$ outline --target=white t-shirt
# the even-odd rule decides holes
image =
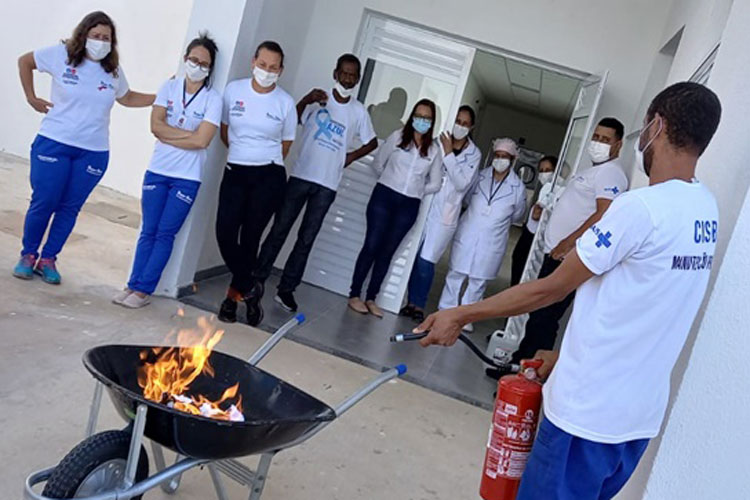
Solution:
[[[596,199],[613,199],[628,189],[628,180],[618,161],[613,160],[604,164],[593,166],[572,178],[557,202],[552,213],[544,235],[545,253],[551,252],[560,242],[578,229],[597,209]]]
[[[34,51],[33,55],[37,70],[52,75],[51,95],[50,100],[54,105],[44,117],[39,131],[40,135],[64,144],[91,151],[109,151],[109,132],[110,112],[116,98],[122,98],[129,90],[128,83],[122,69],[118,67],[118,76],[105,72],[100,63],[85,58],[77,68],[67,64],[68,54],[64,44],[59,44]]]
[[[175,78],[164,83],[157,94],[154,106],[166,107],[166,121],[169,126],[190,131],[196,131],[202,122],[206,121],[218,127],[220,123],[222,111],[222,100],[220,95],[214,88],[202,88],[196,95],[185,93],[183,102],[184,78]],[[202,179],[201,170],[207,155],[206,149],[189,150],[175,147],[157,140],[154,149],[148,170],[152,172],[166,176],[198,181]],[[188,104],[186,110],[184,104]]]
[[[433,140],[429,147],[427,156],[423,156],[413,142],[404,150],[399,147],[403,128],[393,132],[380,147],[371,166],[379,176],[378,182],[405,196],[420,199],[424,196],[439,191],[442,184],[442,160],[441,149],[437,140]]]
[[[337,191],[342,176],[346,155],[349,151],[355,137],[359,137],[361,143],[366,144],[376,137],[370,118],[363,104],[352,97],[344,105],[336,101],[331,91],[327,91],[328,100],[325,106],[315,103],[307,105],[300,120],[303,126],[302,145],[299,156],[292,169],[291,176],[319,184],[332,190]]]
[[[705,293],[713,260],[718,228],[718,208],[712,193],[701,184],[673,180],[624,194],[614,201],[602,219],[588,230],[577,242],[577,254],[588,269],[596,275],[578,288],[572,314],[563,340],[559,359],[544,389],[545,415],[558,427],[575,436],[602,443],[619,443],[636,439],[652,438],[658,434],[667,406],[670,389],[670,374],[683,346]]]
[[[297,116],[295,103],[291,96],[277,85],[271,92],[264,94],[256,92],[252,87],[250,78],[231,81],[225,88],[222,123],[229,125],[228,135],[229,145],[228,162],[244,165],[255,166],[271,164],[283,165],[282,141],[294,141],[297,123]]]

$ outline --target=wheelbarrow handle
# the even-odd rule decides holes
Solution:
[[[304,314],[299,313],[288,321],[277,330],[248,360],[248,364],[253,365],[257,365],[279,342],[283,337],[295,327],[302,324],[306,319]]]

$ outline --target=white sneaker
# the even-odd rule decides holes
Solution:
[[[131,293],[127,298],[122,301],[121,305],[127,308],[134,309],[142,308],[150,304],[150,299],[148,295],[144,297],[140,297],[137,293]]]
[[[122,305],[126,298],[133,293],[131,289],[125,288],[125,289],[117,293],[112,299],[112,303],[119,305]]]
[[[474,332],[474,328],[472,323],[467,323],[469,324],[464,325],[462,329],[462,331],[468,333],[472,333]]]

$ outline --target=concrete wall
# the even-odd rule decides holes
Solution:
[[[95,10],[103,10],[113,18],[117,27],[122,66],[132,89],[146,92],[156,92],[161,84],[177,70],[193,0],[166,0],[158,2],[139,0],[124,2],[113,0],[74,0],[63,2],[52,0],[39,0],[31,2],[3,2],[3,43],[0,49],[0,66],[6,70],[6,77],[0,80],[0,90],[7,119],[0,122],[0,149],[27,158],[30,145],[37,131],[42,117],[27,104],[17,75],[17,58],[23,53],[54,44],[70,36],[77,23],[88,13]],[[102,184],[135,196],[139,196],[141,181],[153,148],[154,140],[149,130],[150,109],[128,109],[116,104],[111,115],[111,161]],[[48,75],[35,73],[37,95],[48,99],[50,79]]]
[[[478,146],[485,152],[489,150],[493,138],[500,137],[509,137],[517,141],[521,136],[526,138],[526,148],[546,154],[558,155],[567,129],[567,123],[560,123],[525,112],[492,103],[487,105],[483,114],[481,127],[475,134]]]

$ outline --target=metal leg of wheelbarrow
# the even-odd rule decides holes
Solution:
[[[91,437],[95,431],[101,404],[103,390],[103,386],[100,382],[96,381],[94,395],[91,403],[88,421],[85,432],[85,438]]]
[[[158,471],[162,471],[167,468],[162,446],[155,442],[151,441],[152,452],[155,464]],[[173,494],[178,490],[181,481],[182,475],[180,474],[161,484],[161,489],[168,494]],[[178,454],[175,457],[175,464],[179,462],[183,457]]]

